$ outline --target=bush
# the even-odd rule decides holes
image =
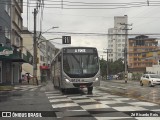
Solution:
[[[132,80],[140,80],[140,79],[142,75],[142,73],[133,73],[132,76]]]

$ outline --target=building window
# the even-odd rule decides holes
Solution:
[[[125,44],[122,44],[122,47],[125,47]]]
[[[15,40],[15,45],[20,46],[20,38],[17,36]]]
[[[121,42],[121,39],[118,39],[118,42]]]
[[[10,39],[10,32],[8,28],[6,26],[5,29],[5,37],[9,39]]]
[[[121,52],[121,49],[118,49],[118,52]]]
[[[118,44],[118,47],[121,47],[121,44]]]
[[[5,5],[5,9],[9,16],[10,16],[10,8],[9,4],[6,3]]]

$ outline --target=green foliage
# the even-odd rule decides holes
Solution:
[[[101,76],[104,77],[105,77],[107,72],[107,62],[103,59],[100,60],[100,64]]]
[[[142,73],[133,73],[132,76],[132,80],[140,80],[140,79],[142,75]]]
[[[109,68],[109,75],[113,75],[124,71],[124,64],[122,59],[118,59],[117,61],[112,62],[108,62]],[[100,60],[101,75],[103,77],[105,77],[107,73],[107,61],[103,59]]]

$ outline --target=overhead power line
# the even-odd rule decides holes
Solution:
[[[32,0],[32,3],[30,0],[29,5],[29,7],[36,7],[40,8],[42,6],[45,8],[55,8],[72,9],[111,9],[128,8],[136,7],[151,6],[160,6],[160,1],[152,1],[136,2],[121,3],[119,2],[112,3],[106,2],[79,2],[65,1],[61,0],[57,1],[51,0],[38,0],[40,1],[37,6],[37,0]],[[1,2],[0,0],[0,4],[6,4],[6,1],[2,0]],[[23,2],[23,6],[27,6],[27,2]]]
[[[98,36],[102,36],[115,35],[127,35],[125,34],[115,34],[101,33],[89,33],[75,32],[47,32],[44,34],[48,34],[46,33],[51,34],[61,34],[65,35],[63,34],[77,35],[85,35]],[[145,35],[160,35],[160,33],[134,33],[130,34],[126,34],[132,36]]]

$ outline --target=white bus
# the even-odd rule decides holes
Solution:
[[[54,86],[60,88],[62,92],[64,92],[68,89],[73,88],[86,88],[88,89],[88,93],[91,94],[94,86],[99,86],[100,84],[100,69],[98,53],[96,48],[92,47],[64,47],[57,53],[55,57],[52,61],[51,66],[51,73]]]

